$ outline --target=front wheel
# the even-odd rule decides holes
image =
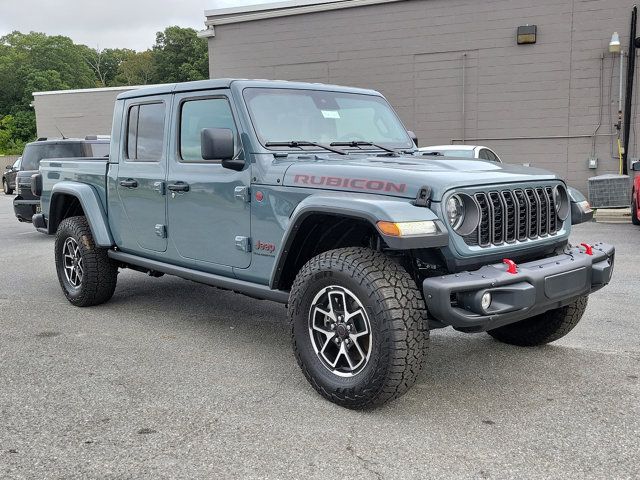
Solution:
[[[640,225],[640,215],[638,209],[637,194],[638,193],[634,191],[632,196],[631,209],[631,215],[632,223],[635,225]]]
[[[3,190],[5,194],[6,195],[10,195],[13,193],[13,189],[10,188],[8,183],[6,179],[3,179]]]
[[[521,321],[491,330],[486,333],[504,343],[520,346],[536,346],[546,344],[559,339],[569,333],[580,321],[586,309],[588,301],[588,296],[582,296],[569,305],[534,316]]]
[[[322,396],[339,405],[350,408],[362,408],[381,404],[404,394],[414,383],[425,362],[429,335],[426,308],[421,294],[412,278],[403,267],[382,254],[365,248],[344,248],[325,252],[311,259],[299,272],[292,287],[288,311],[295,355],[304,374],[310,383]]]
[[[106,249],[97,247],[94,242],[88,222],[84,216],[77,216],[64,219],[60,224],[56,233],[55,246],[55,257],[57,274],[60,284],[67,299],[75,306],[84,307],[96,305],[106,302],[111,298],[115,290],[118,270],[117,265],[108,258]]]

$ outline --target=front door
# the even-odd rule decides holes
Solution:
[[[204,160],[201,155],[201,133],[204,128],[229,128],[234,132],[237,157],[244,155],[240,142],[228,90],[210,92],[193,92],[176,95],[174,99],[174,113],[176,135],[173,135],[167,182],[168,225],[169,236],[179,255],[186,259],[194,260],[203,268],[215,271],[217,266],[244,268],[249,266],[251,258],[248,246],[250,231],[250,214],[248,192],[250,172],[248,167],[239,172],[223,167],[220,160]]]
[[[167,153],[165,132],[168,123],[170,96],[159,96],[133,99],[125,103],[125,148],[118,166],[117,191],[129,227],[122,229],[122,246],[124,250],[138,253],[153,252],[163,252],[167,249],[166,226],[166,198],[164,194],[164,183],[166,176]]]

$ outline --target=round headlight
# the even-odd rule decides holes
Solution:
[[[564,186],[558,185],[553,188],[553,199],[557,215],[561,221],[566,220],[569,214],[570,207],[570,203],[567,191]]]
[[[464,219],[464,215],[465,211],[463,202],[458,195],[453,195],[447,200],[446,207],[446,213],[447,219],[449,223],[453,229],[457,229],[463,223]]]

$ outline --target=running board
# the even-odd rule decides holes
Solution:
[[[200,283],[244,294],[251,297],[286,304],[289,298],[289,293],[285,291],[272,289],[267,286],[195,270],[137,256],[113,250],[108,250],[108,256],[112,259],[127,264],[138,266],[146,269],[180,277]]]

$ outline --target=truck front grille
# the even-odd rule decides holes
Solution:
[[[555,235],[562,224],[556,212],[552,186],[535,187],[509,190],[498,190],[486,192],[478,192],[472,195],[479,208],[480,214],[480,221],[476,230],[463,238],[467,245],[485,247],[512,243],[540,238]]]

